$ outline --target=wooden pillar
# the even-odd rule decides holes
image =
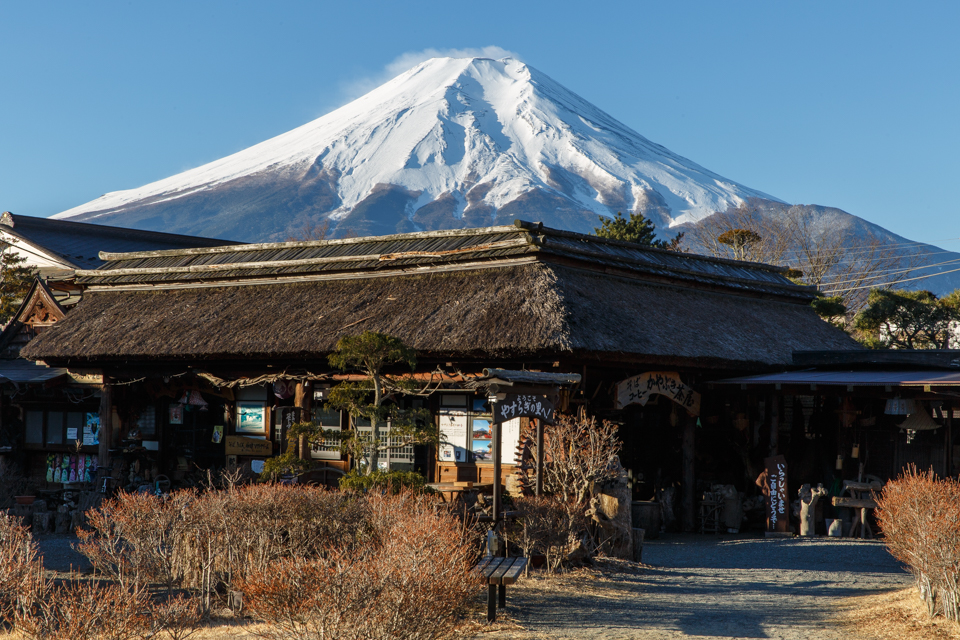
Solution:
[[[101,398],[99,410],[100,429],[99,436],[98,467],[106,467],[110,466],[110,455],[109,451],[113,437],[113,424],[112,420],[113,408],[113,392],[112,385],[109,378],[103,374],[103,383],[101,387]]]
[[[947,405],[944,409],[945,415],[945,451],[944,455],[945,461],[945,466],[944,477],[950,477],[953,475],[952,462],[952,415],[953,409],[951,405]]]
[[[543,485],[544,449],[544,422],[537,418],[536,433],[536,448],[537,452],[536,465],[535,494],[538,498],[542,495]]]
[[[300,409],[297,418],[298,422],[305,422],[310,421],[311,417],[312,399],[312,385],[310,381],[299,381],[295,386],[294,404],[296,408]],[[305,460],[309,459],[309,447],[306,435],[300,434],[298,441],[298,455],[301,460]]]
[[[780,398],[776,396],[768,396],[767,401],[770,418],[770,439],[769,456],[772,457],[779,454],[779,445],[780,413]]]
[[[502,514],[501,486],[502,432],[502,424],[496,420],[496,407],[494,403],[493,408],[494,420],[491,427],[492,431],[492,440],[493,470],[493,517],[494,527],[498,524]]]
[[[683,425],[682,438],[682,520],[683,530],[689,532],[696,530],[695,444],[696,417],[688,415],[685,411],[681,411]]]

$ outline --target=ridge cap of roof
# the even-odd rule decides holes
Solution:
[[[412,239],[484,235],[490,233],[521,232],[516,226],[494,226],[489,227],[394,234],[383,236],[367,236],[351,238],[324,240],[276,242],[268,243],[248,243],[217,247],[205,247],[120,253],[100,252],[99,256],[101,260],[108,261],[128,260],[142,258],[187,255],[197,255],[223,253],[235,251],[258,251],[302,247],[331,246],[393,241],[400,239]]]

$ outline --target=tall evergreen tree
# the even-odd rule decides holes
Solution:
[[[24,266],[27,260],[16,252],[12,242],[2,242],[0,246],[0,324],[5,324],[13,317],[33,283],[37,272],[35,268]]]
[[[656,239],[656,233],[655,224],[640,213],[636,212],[631,213],[629,220],[623,217],[622,212],[618,212],[613,219],[600,216],[601,226],[594,229],[594,235],[599,237],[635,243],[648,246],[676,251],[680,251],[680,243],[684,234],[680,233],[669,242]]]

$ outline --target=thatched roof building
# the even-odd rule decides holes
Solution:
[[[746,370],[790,364],[793,350],[850,350],[859,346],[842,332],[821,320],[809,305],[815,291],[793,284],[778,267],[676,253],[552,229],[518,221],[517,225],[326,241],[263,244],[100,255],[105,263],[95,270],[77,271],[77,282],[87,288],[82,302],[65,319],[30,343],[22,355],[53,364],[77,366],[137,361],[242,360],[247,362],[312,359],[329,352],[342,335],[372,330],[393,334],[425,356],[518,359],[533,355],[653,363],[663,366]]]

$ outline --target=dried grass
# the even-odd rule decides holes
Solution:
[[[904,589],[887,593],[851,598],[842,603],[837,620],[850,635],[851,639],[862,640],[960,640],[960,625],[942,618],[932,618],[928,616],[925,605],[914,589]]]

